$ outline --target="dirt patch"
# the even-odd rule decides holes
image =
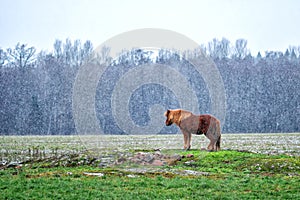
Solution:
[[[176,162],[181,160],[182,158],[182,156],[177,154],[171,155],[163,154],[158,150],[154,152],[138,152],[133,155],[134,156],[128,157],[122,157],[116,160],[115,164],[118,165],[126,163],[128,163],[146,166],[163,166],[170,165],[168,166],[174,165],[177,163]]]

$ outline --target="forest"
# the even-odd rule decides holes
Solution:
[[[156,54],[152,51],[139,49],[134,49],[122,52],[119,57],[113,59],[108,56],[109,47],[103,48],[100,54],[94,55],[94,48],[92,42],[66,39],[65,41],[56,40],[53,45],[53,51],[43,51],[37,52],[36,48],[23,44],[18,43],[14,48],[0,49],[0,135],[68,135],[76,133],[72,107],[73,87],[79,67],[89,62],[93,58],[110,63],[109,67],[99,81],[96,93],[96,111],[99,123],[105,133],[114,134],[124,134],[123,130],[115,122],[112,115],[111,94],[117,80],[128,71],[133,68],[146,63],[158,63],[172,66],[186,76],[193,86],[199,102],[199,109],[201,113],[209,113],[211,109],[211,104],[206,84],[200,75],[193,75],[193,70],[191,64],[174,52],[162,49]],[[225,38],[215,39],[208,43],[199,46],[204,54],[212,59],[216,65],[223,80],[226,94],[226,118],[222,129],[222,133],[257,133],[300,132],[300,46],[289,46],[285,52],[275,51],[259,52],[253,56],[247,45],[247,40],[239,39],[232,43]],[[166,108],[175,108],[180,105],[172,92],[160,85],[154,84],[145,84],[133,93],[129,104],[131,116],[135,123],[139,125],[145,125],[149,120],[148,112],[143,111],[153,104],[160,104]],[[175,129],[164,128],[159,133],[174,133]]]

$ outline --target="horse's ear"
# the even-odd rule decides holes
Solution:
[[[167,118],[170,112],[170,110],[167,110],[164,114]]]

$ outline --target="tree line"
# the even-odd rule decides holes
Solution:
[[[73,86],[79,67],[96,56],[99,63],[104,61],[111,63],[106,76],[99,81],[104,88],[111,90],[114,85],[111,81],[117,81],[122,70],[152,62],[167,64],[179,69],[189,77],[191,65],[175,53],[169,51],[161,50],[153,60],[153,52],[136,49],[124,52],[117,58],[113,60],[108,57],[109,47],[104,47],[99,55],[93,55],[93,44],[89,40],[83,43],[79,40],[72,41],[67,38],[65,41],[55,40],[52,52],[41,51],[37,53],[35,48],[27,45],[18,43],[14,48],[0,49],[0,119],[1,123],[0,130],[0,135],[55,134],[74,134],[76,130],[72,110],[72,94]],[[213,59],[221,74],[224,83],[226,95],[226,119],[222,132],[300,132],[300,127],[300,47],[290,46],[285,52],[273,51],[266,51],[263,55],[259,52],[253,56],[247,46],[247,40],[239,39],[232,43],[224,37],[222,40],[214,39],[206,45],[200,45],[202,52]],[[102,97],[104,89],[98,88],[96,97],[103,103],[96,106],[100,126],[108,133],[122,133],[113,120],[109,111],[111,107],[109,100],[110,96]],[[163,91],[166,97],[159,99],[150,96],[146,93],[141,96],[137,92],[131,99],[138,101],[145,101],[146,104],[161,103],[165,106],[177,106],[176,99],[171,92],[157,86],[145,86],[144,90],[151,89],[156,95]],[[196,93],[202,100],[199,106],[201,112],[210,112],[210,104],[209,93],[206,88],[205,83],[200,77],[189,78],[197,82]],[[144,106],[131,106],[132,118],[142,124],[147,122],[149,116],[146,114],[139,119],[143,113]]]

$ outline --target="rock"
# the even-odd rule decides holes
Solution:
[[[14,168],[16,169],[21,169],[22,167],[22,165],[19,165]]]
[[[99,163],[98,167],[103,168],[107,166],[107,164],[105,163],[101,163],[103,162]]]
[[[126,158],[122,157],[117,160],[117,164],[121,164],[125,162],[126,160]]]
[[[6,166],[8,162],[4,160],[0,162],[0,167],[5,166]]]
[[[160,160],[154,160],[151,164],[151,165],[156,166],[163,166],[164,164],[164,162]]]
[[[129,174],[126,176],[130,178],[134,178],[139,177],[137,175]]]
[[[184,162],[184,164],[188,166],[191,166],[196,162],[193,160],[189,161]]]
[[[101,177],[105,175],[102,173],[94,173],[84,172],[83,174],[87,176],[96,176]]]
[[[190,158],[194,157],[194,155],[193,154],[189,154],[185,157]]]
[[[21,168],[22,166],[23,165],[17,162],[10,162],[7,166],[7,168]]]
[[[147,152],[149,153],[140,152],[136,153],[133,157],[127,159],[127,160],[136,164],[143,165],[161,166],[166,165],[172,165],[176,164],[176,162],[181,160],[183,156],[176,154],[172,156],[163,154],[159,151],[155,151],[157,152]]]
[[[141,159],[134,157],[135,158],[131,158],[130,161],[131,162],[138,164],[139,164],[143,161]]]
[[[170,158],[175,160],[177,161],[180,161],[183,157],[179,155],[175,154],[177,155],[174,155]]]
[[[207,172],[202,172],[190,170],[183,170],[184,174],[188,175],[199,176],[209,176],[209,173]]]
[[[154,160],[154,156],[150,154],[147,154],[143,160],[148,163],[150,163]]]
[[[143,152],[139,152],[135,155],[137,156],[141,157],[139,156],[144,156],[148,153]]]

